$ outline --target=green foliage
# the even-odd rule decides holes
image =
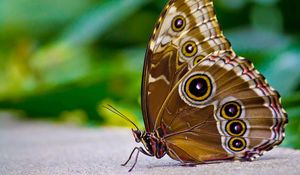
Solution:
[[[112,104],[141,126],[143,124],[140,107],[140,87],[144,53],[155,22],[166,1],[144,0],[87,0],[83,1],[79,0],[1,0],[0,6],[0,110],[16,110],[28,118],[45,118],[83,125],[109,125],[130,126],[129,123],[99,107],[106,104]],[[289,115],[289,123],[287,129],[287,137],[283,145],[300,149],[300,68],[300,55],[299,22],[299,11],[300,1],[292,0],[214,0],[216,7],[219,21],[237,53],[252,60],[269,81],[271,85],[281,93],[283,104]]]

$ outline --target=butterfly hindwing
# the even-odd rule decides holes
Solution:
[[[263,151],[271,149],[275,145],[281,143],[284,137],[284,126],[287,122],[287,116],[280,103],[280,98],[277,92],[267,84],[264,78],[253,66],[251,62],[246,59],[235,56],[230,52],[219,53],[217,52],[207,57],[186,73],[171,91],[160,111],[154,128],[164,128],[166,142],[169,148],[169,155],[173,158],[178,160],[178,157],[182,160],[189,162],[199,162],[215,160],[220,160],[232,158],[242,158],[251,159],[262,154]]]

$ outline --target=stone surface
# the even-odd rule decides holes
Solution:
[[[111,128],[102,128],[98,129],[82,128],[55,124],[51,124],[44,122],[18,122],[8,117],[0,116],[0,175],[15,174],[52,174],[50,175],[63,174],[126,174],[130,166],[124,167],[120,166],[128,157],[132,149],[136,145],[129,129]],[[176,174],[180,175],[185,174],[203,174],[207,175],[212,174],[223,175],[236,174],[264,174],[279,175],[300,174],[300,151],[296,151],[291,149],[277,148],[265,154],[258,161],[248,162],[231,162],[212,164],[205,164],[194,167],[180,167],[178,162],[172,160],[166,156],[160,160],[142,155],[140,155],[137,166],[130,174],[139,174],[144,175],[151,174],[155,175],[160,174]]]

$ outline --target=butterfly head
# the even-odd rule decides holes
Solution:
[[[141,142],[142,138],[142,132],[141,131],[137,129],[137,130],[132,129],[132,132],[136,142],[138,143]]]

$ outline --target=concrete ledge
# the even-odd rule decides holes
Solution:
[[[50,124],[42,122],[18,122],[8,117],[4,117],[0,115],[0,174],[49,174],[53,175],[58,174],[127,174],[128,167],[124,167],[120,166],[128,157],[133,147],[136,145],[129,129],[111,128],[90,129],[86,128],[80,128],[69,126]],[[160,160],[142,155],[141,154],[137,165],[131,174],[140,174],[144,175],[151,174],[176,174],[180,175],[185,174],[215,174],[219,175],[240,174],[264,174],[279,175],[300,174],[300,151],[289,149],[277,148],[265,154],[258,161],[248,162],[233,162],[199,165],[195,167],[185,167],[179,166],[178,162],[172,160],[166,156]]]

